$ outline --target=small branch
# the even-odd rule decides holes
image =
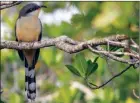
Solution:
[[[98,46],[98,50],[94,49],[89,45],[88,46],[89,50],[93,52],[94,53],[98,54],[102,54],[112,59],[123,63],[134,64],[138,63],[140,61],[134,62],[130,61],[116,56],[114,54],[113,56],[114,52],[113,53],[112,55],[111,52],[104,51],[100,51],[101,49],[99,51],[99,47]],[[117,54],[117,53],[116,52],[116,54]],[[133,55],[133,54],[132,53],[132,55]]]
[[[110,54],[117,55],[125,55],[134,57],[138,59],[140,59],[138,55],[136,54],[137,55],[127,52],[120,52],[116,51],[118,52],[109,52]]]
[[[139,49],[139,47],[137,43],[132,39],[130,39],[131,43],[133,44],[132,47],[136,47],[134,48]]]
[[[115,75],[107,81],[101,85],[99,86],[95,86],[95,84],[89,83],[88,84],[89,87],[93,89],[98,89],[103,87],[110,82],[117,77],[121,75],[125,72],[132,66],[134,65],[129,65],[128,67],[119,73]],[[96,87],[91,87],[91,85],[94,86]]]
[[[1,1],[0,4],[0,10],[2,10],[16,5],[18,5],[23,1],[10,1],[12,2],[8,1]]]

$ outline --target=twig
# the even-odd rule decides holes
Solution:
[[[125,72],[132,66],[134,65],[129,65],[128,67],[119,73],[115,75],[107,81],[101,85],[100,86],[92,87],[90,87],[92,86],[90,85],[95,86],[95,85],[96,84],[92,85],[92,83],[88,83],[88,85],[90,88],[94,89],[98,89],[103,87],[110,82],[117,77],[121,75]]]
[[[116,51],[118,52],[109,52],[110,54],[119,55],[125,55],[134,57],[138,59],[140,59],[139,55],[138,54],[134,54],[127,52],[120,52]]]
[[[132,39],[130,39],[130,40],[133,45],[130,46],[137,48],[138,50],[139,48],[139,47],[137,43]]]
[[[94,53],[98,54],[102,54],[114,60],[124,63],[132,64],[136,64],[140,61],[133,62],[129,60],[128,60],[115,56],[109,52],[105,51],[102,51],[94,49],[89,45],[88,46],[89,50],[93,52]]]
[[[7,1],[9,2],[4,1],[2,2],[1,0],[0,5],[0,10],[2,10],[16,5],[18,5],[23,1],[13,1],[11,2]]]

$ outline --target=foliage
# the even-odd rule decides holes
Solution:
[[[66,65],[67,68],[74,74],[78,76],[80,76],[84,78],[85,79],[89,78],[87,77],[89,76],[94,72],[96,72],[94,71],[98,68],[98,64],[96,62],[98,58],[98,56],[94,61],[93,63],[91,60],[86,61],[83,55],[77,54],[75,58],[75,63],[74,64],[76,65],[76,69],[74,66],[70,65]]]

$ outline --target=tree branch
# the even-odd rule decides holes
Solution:
[[[0,4],[0,10],[2,10],[16,5],[18,5],[23,1],[1,1]]]
[[[135,64],[139,63],[139,58],[138,60],[139,56],[131,53],[127,53],[117,52],[111,52],[105,51],[100,47],[99,47],[95,49],[93,48],[89,45],[88,46],[88,47],[90,50],[91,51],[94,53],[98,54],[102,54],[114,60],[124,63],[131,64]],[[133,61],[124,59],[114,55],[112,54],[120,54],[132,56],[132,57],[137,58],[137,61]],[[96,49],[97,49],[97,50],[96,51]]]
[[[123,40],[125,40],[130,39],[125,35],[115,35],[104,38],[96,39],[87,40],[89,41],[80,42],[73,40],[70,38],[66,36],[62,36],[55,38],[48,38],[44,40],[40,41],[32,42],[25,42],[7,41],[1,41],[0,45],[0,49],[15,49],[19,50],[26,49],[35,49],[47,47],[54,46],[61,50],[62,50],[69,53],[76,53],[86,49],[88,49],[95,53],[99,54],[103,54],[108,57],[117,61],[123,62],[124,63],[133,64],[138,63],[133,61],[132,61],[120,58],[121,57],[119,57],[115,55],[120,55],[122,54],[127,56],[131,56],[137,60],[139,59],[139,56],[134,53],[130,53],[124,52],[126,53],[118,52],[110,52],[99,49],[99,45],[108,45],[108,44],[112,46],[124,48],[128,48],[128,44],[123,42]],[[91,47],[97,47],[98,45],[98,48],[94,49]]]
[[[14,41],[1,41],[0,48],[1,49],[7,48],[8,49],[20,49],[18,50],[25,49],[36,49],[45,47],[54,46],[55,46],[60,49],[66,52],[70,53],[74,53],[82,50],[87,49],[89,44],[92,46],[103,45],[107,44],[107,40],[105,39],[109,39],[111,41],[120,41],[128,39],[128,37],[124,35],[114,35],[116,36],[111,36],[106,38],[98,39],[93,39],[88,41],[82,42],[75,41],[66,36],[61,36],[56,38],[52,38],[40,41],[32,42],[28,43],[30,42],[21,42],[21,43]],[[110,45],[120,47],[124,47],[128,46],[124,43],[118,42],[112,42],[114,43],[110,43]]]

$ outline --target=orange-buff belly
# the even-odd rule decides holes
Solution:
[[[29,42],[37,41],[40,34],[41,28],[39,19],[35,17],[22,17],[18,19],[16,26],[16,34],[18,41]]]

